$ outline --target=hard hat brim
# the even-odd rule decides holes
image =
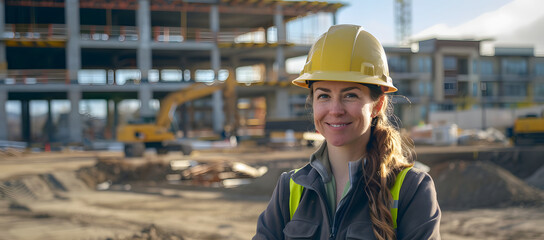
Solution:
[[[393,86],[391,78],[385,75],[381,77],[364,75],[358,72],[354,72],[326,71],[328,72],[320,71],[314,71],[314,72],[302,74],[291,82],[295,85],[304,88],[309,88],[308,81],[329,81],[346,82],[350,82],[366,84],[372,84],[382,86],[384,90],[384,93],[390,93],[395,92],[399,89]]]

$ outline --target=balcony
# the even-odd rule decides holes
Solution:
[[[431,73],[427,73],[411,72],[391,72],[390,75],[392,79],[397,80],[431,80]]]
[[[531,78],[526,74],[519,75],[515,74],[505,74],[501,75],[501,80],[504,81],[508,81],[523,82],[527,82],[531,80]]]

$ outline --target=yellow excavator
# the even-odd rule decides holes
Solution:
[[[544,143],[544,111],[541,116],[534,114],[530,114],[524,117],[516,119],[513,128],[513,132],[512,137],[515,145],[527,145],[540,144]]]
[[[126,157],[141,157],[147,148],[155,148],[158,154],[165,154],[172,150],[180,151],[185,155],[192,153],[192,148],[190,144],[186,142],[181,142],[176,139],[175,133],[171,130],[172,116],[177,106],[186,102],[201,98],[210,95],[219,90],[223,90],[223,94],[226,101],[226,119],[227,125],[232,125],[228,128],[234,130],[234,120],[236,97],[235,92],[236,80],[231,71],[229,71],[229,77],[223,82],[216,82],[210,85],[203,83],[195,83],[190,86],[169,94],[160,102],[160,109],[157,114],[154,123],[132,124],[121,125],[117,130],[117,141],[124,143],[124,151]]]

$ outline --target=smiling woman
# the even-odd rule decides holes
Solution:
[[[308,100],[311,104],[316,130],[324,136],[326,142],[310,157],[310,163],[299,169],[282,174],[267,208],[259,218],[255,239],[440,239],[439,228],[441,213],[438,205],[433,181],[428,174],[414,169],[410,154],[412,150],[402,139],[398,130],[391,126],[388,115],[391,111],[386,93],[398,91],[389,75],[386,56],[382,46],[374,36],[355,25],[335,25],[323,34],[312,47],[300,76],[292,83],[310,90]]]

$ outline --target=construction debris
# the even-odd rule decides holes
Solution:
[[[231,162],[223,161],[225,162],[199,164],[188,168],[180,172],[181,178],[183,180],[188,180],[197,185],[214,185],[219,184],[223,186],[233,187],[239,185],[248,184],[250,181],[232,180],[235,179],[240,179],[257,178],[262,176],[268,171],[267,167],[254,168],[246,164],[239,162]]]
[[[458,141],[459,145],[480,145],[501,144],[506,145],[509,141],[503,133],[498,130],[494,128],[489,128],[485,130],[486,131],[473,129],[468,130],[464,130],[459,134]]]
[[[162,182],[168,182],[174,184],[185,184],[205,186],[228,187],[234,187],[249,183],[248,179],[258,178],[266,173],[268,169],[264,167],[255,168],[244,163],[223,161],[207,163],[203,163],[192,160],[175,160],[171,161],[167,164],[162,162],[147,162],[143,164],[132,163],[123,159],[99,159],[96,165],[91,167],[86,167],[78,170],[78,176],[89,186],[98,190],[104,190],[113,189],[126,191],[131,189],[130,182],[140,182],[144,181],[157,183]],[[247,179],[245,180],[233,180],[235,179]]]

